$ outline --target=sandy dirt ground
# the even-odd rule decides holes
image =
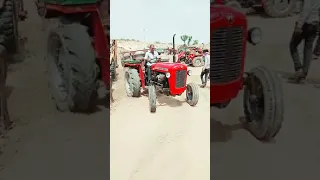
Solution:
[[[108,99],[101,99],[100,111],[90,115],[66,113],[57,113],[49,96],[46,68],[44,59],[46,40],[46,33],[41,31],[42,26],[41,19],[37,16],[35,7],[32,1],[25,1],[25,6],[29,13],[29,17],[25,22],[21,22],[20,27],[21,35],[28,38],[26,45],[26,59],[21,63],[10,66],[11,71],[8,78],[8,88],[10,92],[9,103],[9,109],[11,116],[16,124],[15,128],[1,140],[0,175],[0,180],[16,180],[21,179],[32,180],[39,179],[54,180],[58,179],[65,180],[75,179],[82,180],[88,179],[103,180],[108,179],[109,175],[109,146],[108,148],[109,110],[103,106],[107,103]]]
[[[319,85],[320,80],[319,75],[320,62],[313,61],[311,66],[309,79],[307,84],[301,85],[287,84],[286,77],[293,72],[293,66],[289,51],[289,44],[295,21],[297,17],[286,18],[282,19],[264,19],[260,17],[249,17],[249,22],[250,26],[258,26],[262,28],[264,35],[263,41],[260,45],[254,46],[249,45],[246,68],[249,69],[259,65],[263,65],[275,71],[283,81],[283,86],[285,105],[285,120],[282,129],[273,143],[262,143],[253,138],[247,131],[240,129],[238,123],[239,117],[243,116],[242,99],[242,93],[231,103],[229,107],[223,110],[211,109],[211,178],[221,180],[240,179],[253,180],[257,179],[264,180],[280,180],[289,179],[293,180],[310,179],[319,179],[320,158],[319,153],[320,149],[319,132],[320,123],[319,118],[319,100],[320,96]]]
[[[126,96],[124,84],[124,70],[121,66],[118,81],[113,85],[115,102],[112,107],[110,128],[111,144],[110,163],[111,179],[128,180],[145,180],[149,179],[160,180],[179,180],[210,179],[210,156],[209,152],[210,145],[209,140],[210,136],[209,101],[210,97],[209,92],[209,86],[200,90],[200,97],[198,105],[194,107],[189,106],[185,101],[185,94],[179,97],[168,97],[163,95],[158,97],[157,112],[154,114],[149,113],[148,104],[148,99],[145,95],[139,98],[130,98]],[[191,68],[193,75],[188,78],[188,82],[193,82],[200,85],[200,76],[201,68]]]

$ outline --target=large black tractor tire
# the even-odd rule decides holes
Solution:
[[[95,51],[92,45],[91,39],[87,31],[87,27],[77,23],[73,23],[64,25],[53,30],[49,33],[48,40],[48,51],[47,58],[49,77],[49,86],[52,98],[55,102],[56,106],[59,111],[74,111],[89,112],[93,111],[96,105],[96,101],[98,96],[97,91],[99,84],[98,78],[99,68],[96,62]]]
[[[157,100],[156,90],[155,86],[152,85],[148,87],[148,92],[149,106],[149,110],[151,113],[155,113],[156,111],[156,98]]]
[[[125,85],[127,96],[132,97],[140,97],[141,95],[141,83],[138,71],[136,69],[130,68],[125,72]]]
[[[198,85],[197,85],[193,83],[189,83],[188,85],[187,83],[186,92],[186,99],[187,103],[191,106],[196,106],[199,100],[199,89]]]
[[[258,139],[264,141],[269,141],[273,139],[277,134],[281,128],[284,120],[284,105],[282,87],[279,77],[273,72],[269,70],[264,67],[258,67],[253,69],[249,72],[248,77],[244,91],[244,96],[243,100],[245,117],[246,118],[245,125],[252,134]]]
[[[201,67],[203,63],[201,62],[203,62],[203,58],[201,57],[195,57],[192,62],[194,64],[191,64],[195,67]]]
[[[269,16],[269,17],[278,18],[290,16],[296,9],[297,7],[297,0],[287,0],[289,1],[285,8],[281,9],[277,9],[277,7],[278,5],[274,3],[274,0],[266,0],[264,5],[263,6],[265,14]]]
[[[10,54],[14,54],[18,52],[19,48],[19,44],[18,25],[18,8],[16,4],[15,0],[5,0],[3,6],[0,11],[0,44],[4,45],[7,49]]]

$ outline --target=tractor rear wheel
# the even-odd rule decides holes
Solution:
[[[276,18],[285,17],[289,16],[296,10],[297,6],[297,0],[268,0],[264,3],[263,7],[266,14],[271,17]]]
[[[0,43],[4,45],[7,49],[10,54],[14,54],[19,51],[19,46],[18,25],[18,10],[17,5],[15,0],[5,0],[0,12]]]
[[[141,93],[141,83],[138,71],[136,69],[130,68],[125,72],[125,84],[127,96],[132,97],[140,97]]]
[[[49,77],[49,87],[51,91],[51,95],[59,111],[93,111],[96,104],[96,100],[98,96],[97,91],[99,86],[98,75],[99,69],[96,63],[95,51],[92,45],[91,39],[87,31],[87,27],[77,23],[71,23],[55,29],[50,32],[48,38],[48,51],[47,58]]]
[[[245,124],[248,129],[257,139],[265,141],[269,141],[273,139],[277,134],[281,128],[284,117],[284,107],[282,87],[281,85],[280,78],[276,76],[276,74],[263,67],[258,67],[251,70],[248,74],[246,81],[246,85],[244,91],[244,98],[243,98],[245,118],[246,118]]]
[[[155,113],[156,111],[156,99],[157,99],[155,86],[151,85],[148,88],[148,93],[149,105],[149,109],[151,113]]]
[[[186,92],[186,97],[187,103],[191,106],[196,106],[198,102],[199,98],[199,90],[198,85],[197,85],[193,83],[189,83],[188,85],[187,83]]]
[[[233,8],[241,12],[244,12],[244,9],[242,7],[240,2],[236,0],[230,0],[226,1],[225,5]]]
[[[202,66],[203,62],[202,64],[203,61],[203,58],[201,57],[195,57],[192,62],[194,67],[198,67]]]

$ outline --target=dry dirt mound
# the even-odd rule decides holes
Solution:
[[[150,44],[154,44],[156,47],[157,48],[172,48],[172,43],[168,43],[154,42],[146,42],[135,40],[117,40],[118,42],[118,46],[121,52],[121,49],[127,51],[134,50],[147,49]],[[206,48],[204,49],[209,49],[209,44],[203,44],[205,45],[200,44],[198,45],[194,45],[197,47]],[[178,47],[182,45],[183,44],[177,44],[176,47]]]

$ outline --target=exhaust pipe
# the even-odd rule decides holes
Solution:
[[[176,34],[174,34],[173,37],[173,60],[174,64],[176,61],[176,57],[175,44],[175,38]]]

